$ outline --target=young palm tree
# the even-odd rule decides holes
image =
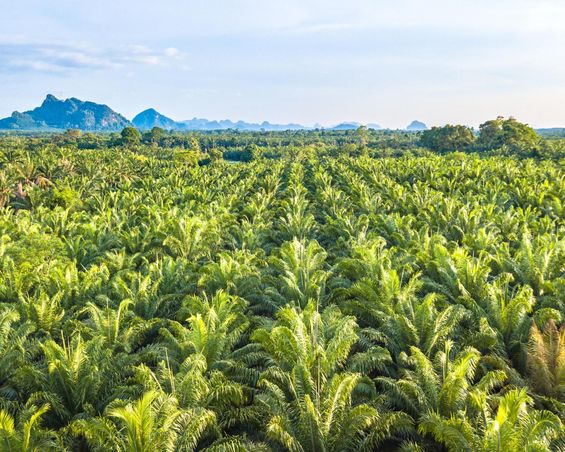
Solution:
[[[278,223],[282,240],[290,240],[295,238],[299,240],[303,240],[307,239],[316,223],[313,215],[308,212],[308,202],[306,198],[307,190],[301,185],[295,185],[290,188],[290,192],[288,198],[283,201],[281,218]]]
[[[93,335],[98,340],[102,341],[103,346],[113,350],[119,349],[130,352],[137,336],[144,330],[148,328],[151,322],[144,321],[138,318],[134,318],[128,310],[133,303],[132,299],[125,299],[119,305],[117,309],[113,309],[108,306],[102,310],[95,303],[88,303],[84,310],[89,316],[89,320],[88,325],[91,329]]]
[[[416,295],[422,286],[418,273],[403,284],[396,270],[384,268],[381,264],[374,276],[361,278],[348,288],[339,291],[337,297],[346,312],[353,314],[360,319],[360,323],[365,327],[364,331],[374,336],[375,331],[379,332],[380,340],[396,358],[402,351],[408,351],[410,346],[417,346],[429,357],[444,345],[445,341],[455,336],[461,321],[467,314],[465,309],[459,305],[446,305],[437,294],[429,294],[423,298]]]
[[[17,398],[17,383],[15,380],[19,371],[27,364],[28,353],[30,348],[29,335],[34,331],[29,323],[25,323],[16,325],[20,317],[15,309],[5,308],[0,311],[0,395],[2,396],[0,400],[0,407],[3,408]]]
[[[163,341],[167,348],[168,358],[179,364],[192,354],[198,354],[204,357],[208,369],[213,369],[230,360],[230,356],[238,342],[249,326],[249,321],[245,315],[246,302],[241,298],[229,295],[221,289],[209,298],[206,294],[202,297],[192,296],[187,297],[182,307],[177,314],[177,318],[187,321],[188,329],[179,323],[172,323],[169,328],[160,330]]]
[[[162,244],[170,251],[173,256],[179,256],[191,261],[195,262],[204,257],[209,255],[215,243],[218,239],[218,235],[215,229],[215,222],[212,220],[208,221],[195,216],[189,217],[183,217],[173,216],[168,228],[165,232],[166,236]]]
[[[170,297],[162,296],[160,293],[161,278],[151,273],[144,275],[140,273],[133,273],[133,274],[116,276],[112,282],[112,288],[116,298],[122,302],[126,301],[131,304],[133,312],[144,320],[150,320],[158,316],[159,311]]]
[[[53,431],[45,430],[40,427],[41,418],[49,409],[49,405],[44,405],[38,409],[32,406],[31,413],[28,418],[17,425],[12,415],[3,410],[0,410],[0,450],[5,451],[38,452],[62,450],[58,446],[56,436]]]
[[[231,380],[220,370],[209,370],[204,356],[197,353],[186,358],[175,372],[167,361],[160,361],[155,372],[143,364],[136,368],[136,379],[145,390],[160,390],[172,395],[177,399],[180,407],[184,409],[203,408],[210,410],[215,414],[219,427],[223,430],[236,431],[249,430],[253,427],[260,428],[255,407],[251,405],[251,390],[240,383]]]
[[[223,290],[230,294],[239,296],[249,301],[259,301],[260,295],[260,287],[261,277],[258,266],[261,262],[255,255],[243,250],[231,254],[225,253],[220,253],[218,262],[211,262],[202,268],[198,285],[204,289],[207,293],[212,294],[219,290]]]
[[[557,399],[560,402],[565,403],[565,324],[558,328],[554,320],[549,318],[542,331],[533,322],[530,332],[530,339],[527,356],[527,369],[531,385],[536,392],[545,396]]]
[[[120,356],[113,356],[110,350],[103,347],[103,341],[95,338],[86,343],[78,333],[69,340],[62,336],[62,346],[52,340],[45,341],[41,346],[44,356],[44,362],[36,365],[32,368],[28,368],[31,379],[31,384],[36,388],[36,392],[32,394],[30,400],[47,403],[52,407],[49,421],[50,425],[64,426],[78,417],[92,416],[103,409],[109,398],[114,397],[113,393],[119,389],[120,375],[127,371],[127,366],[131,364],[132,358],[126,355]]]
[[[324,269],[327,254],[321,246],[315,241],[301,241],[296,238],[289,242],[285,242],[281,247],[278,256],[273,256],[270,261],[280,274],[277,280],[277,292],[271,295],[279,305],[284,305],[290,302],[298,306],[305,307],[311,299],[320,302],[324,299],[325,285],[331,273]]]
[[[433,436],[436,441],[454,451],[477,451],[498,452],[503,450],[514,451],[532,451],[559,450],[563,443],[564,437],[562,430],[563,426],[557,416],[546,411],[532,410],[532,399],[527,395],[525,389],[509,391],[501,398],[496,412],[486,405],[483,410],[483,417],[476,423],[464,416],[443,417],[438,412],[429,412],[422,417],[419,426],[419,432]]]
[[[553,291],[552,282],[562,271],[561,263],[565,254],[565,240],[557,237],[548,235],[544,237],[540,237],[533,238],[531,232],[526,229],[522,235],[519,247],[511,257],[505,256],[501,254],[499,258],[500,265],[506,270],[515,275],[516,279],[523,284],[527,284],[533,289],[535,296],[540,296]]]
[[[63,294],[58,292],[55,296],[50,296],[46,293],[42,291],[32,296],[20,294],[20,302],[18,305],[22,316],[36,325],[38,329],[42,330],[51,335],[55,334],[60,326],[63,318],[65,314],[65,310],[61,307],[61,302]]]
[[[484,323],[487,328],[483,328],[481,334],[470,336],[470,340],[476,347],[481,347],[483,352],[493,351],[499,355],[509,359],[520,369],[523,367],[529,331],[532,320],[530,315],[534,308],[536,301],[531,288],[527,286],[522,286],[513,291],[510,286],[511,274],[502,274],[488,284],[485,295],[479,302],[467,297],[462,301],[471,312],[476,323]]]
[[[425,249],[420,252],[420,259],[426,267],[425,285],[429,289],[445,295],[453,302],[459,302],[461,298],[470,298],[474,300],[480,300],[486,295],[488,278],[491,271],[489,265],[489,256],[483,253],[478,257],[471,256],[465,248],[456,248],[452,253],[443,245],[432,239],[427,242]]]
[[[143,452],[184,450],[191,451],[195,449],[207,430],[213,428],[215,421],[215,416],[211,411],[203,409],[180,409],[175,398],[156,391],[147,391],[139,400],[120,407],[117,401],[106,412],[106,416],[85,420],[77,420],[72,425],[72,429],[75,434],[84,436],[93,450],[102,451],[106,450]]]
[[[408,430],[410,426],[407,417],[401,414],[380,413],[375,407],[363,402],[364,396],[372,394],[374,387],[359,374],[345,371],[344,367],[353,344],[357,341],[356,324],[353,317],[344,317],[335,306],[326,308],[322,314],[317,312],[313,303],[309,303],[302,313],[297,308],[285,307],[278,312],[277,321],[270,330],[257,329],[252,337],[262,346],[267,359],[271,364],[262,374],[259,385],[264,391],[257,397],[268,418],[267,436],[287,450],[298,451],[339,451],[375,447],[385,438],[389,438],[393,433]]]
[[[0,172],[0,209],[7,205],[11,195],[13,191],[13,183],[8,178],[5,172]]]
[[[431,437],[442,443],[426,426],[430,419],[451,420],[457,422],[468,423],[483,416],[486,404],[492,397],[493,390],[502,385],[507,378],[503,371],[490,371],[477,381],[476,375],[481,353],[471,348],[460,351],[453,359],[451,341],[447,341],[444,346],[444,350],[437,353],[433,362],[416,347],[411,347],[410,355],[401,354],[401,362],[405,367],[401,372],[399,379],[380,377],[375,380],[385,390],[385,402],[388,406],[404,411],[414,419],[421,434],[426,435],[422,440],[425,444]],[[453,444],[459,445],[464,444],[460,438],[454,438]]]

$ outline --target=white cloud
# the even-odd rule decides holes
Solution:
[[[111,68],[120,67],[119,63],[111,58],[106,57],[102,55],[97,55],[84,50],[74,49],[71,48],[67,49],[43,47],[37,49],[39,57],[50,64],[65,68],[65,67],[72,68]]]
[[[126,61],[129,61],[139,63],[150,65],[158,65],[162,62],[160,56],[156,55],[146,54],[148,55],[138,55],[126,56],[122,58]]]
[[[135,45],[131,45],[127,47],[130,52],[134,54],[148,54],[152,53],[152,50],[148,47],[144,45],[141,45],[137,44]]]
[[[122,46],[114,49],[94,49],[88,46],[74,46],[55,42],[49,43],[27,42],[21,39],[4,40],[0,39],[0,66],[7,68],[43,72],[61,73],[79,70],[117,69],[133,65],[165,66],[184,59],[184,53],[177,49],[170,47],[160,51],[141,45]]]
[[[30,70],[40,72],[53,72],[55,73],[64,71],[60,66],[41,61],[34,60],[22,58],[15,58],[7,63],[9,68],[15,69],[19,69]]]
[[[166,56],[174,58],[178,58],[181,54],[181,53],[178,49],[173,47],[170,47],[164,50],[166,51],[164,52]]]

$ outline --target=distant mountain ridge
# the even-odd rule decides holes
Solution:
[[[236,122],[227,119],[223,120],[210,120],[202,118],[195,118],[188,120],[180,121],[176,121],[158,112],[154,109],[150,108],[137,115],[132,121],[133,125],[141,130],[149,130],[156,126],[168,130],[202,131],[223,130],[231,129],[234,130],[257,131],[311,130],[323,127],[318,124],[313,127],[309,127],[294,123],[286,124],[273,124],[267,121],[260,123],[251,123],[240,120]],[[329,128],[329,130],[356,130],[361,124],[357,122],[345,122]],[[369,129],[380,130],[382,126],[372,123],[366,125]]]
[[[298,130],[309,130],[311,128],[298,124],[272,124],[268,121],[264,121],[261,123],[250,123],[240,120],[236,122],[229,120],[210,120],[198,118],[194,118],[190,120],[186,120],[181,122],[184,126],[185,130],[221,130],[230,129],[252,131],[262,131],[260,130],[271,131]]]
[[[200,131],[223,130],[231,129],[238,130],[254,131],[301,130],[306,130],[310,128],[297,124],[272,124],[266,121],[259,123],[249,123],[244,121],[218,120],[210,120],[202,118],[195,118],[188,120],[180,121],[176,121],[158,112],[154,109],[150,108],[135,116],[132,121],[133,125],[141,130],[149,130],[155,127],[159,127],[168,130],[190,131],[188,130]]]
[[[224,130],[229,129],[247,131],[262,131],[311,130],[323,127],[318,124],[312,127],[294,123],[284,124],[273,124],[267,121],[256,123],[242,121],[222,120],[210,120],[196,117],[190,120],[176,121],[160,113],[153,108],[146,109],[134,117],[131,122],[123,116],[106,105],[72,98],[62,100],[49,93],[42,104],[35,109],[23,112],[14,111],[11,116],[0,120],[0,130],[55,130],[78,129],[86,131],[119,131],[128,126],[134,126],[141,130],[149,130],[156,126],[166,130],[189,131],[201,131]],[[327,130],[355,130],[362,124],[352,121],[325,128]],[[382,129],[378,124],[370,123],[367,128],[377,130]]]
[[[90,131],[118,131],[131,124],[127,119],[106,105],[72,98],[61,100],[52,95],[48,94],[40,107],[21,113],[16,111],[8,118],[0,119],[0,129],[23,130],[68,129],[78,129]]]
[[[344,122],[329,128],[331,130],[355,130],[361,126],[364,125],[369,129],[377,130],[381,130],[383,128],[379,125],[374,123],[364,124],[358,122],[352,121],[350,122]]]

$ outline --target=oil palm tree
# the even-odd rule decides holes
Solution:
[[[553,293],[552,281],[562,273],[562,264],[565,253],[565,240],[550,235],[533,238],[531,233],[527,228],[523,233],[518,248],[511,257],[501,253],[498,260],[501,267],[510,272],[515,276],[518,282],[529,285],[533,289],[535,296],[541,296],[547,293]]]
[[[184,450],[189,451],[195,450],[207,430],[213,428],[215,421],[215,416],[211,411],[203,409],[180,409],[175,398],[156,391],[148,391],[143,394],[141,398],[133,402],[121,406],[117,400],[112,406],[107,409],[104,417],[99,417],[88,420],[77,420],[72,425],[73,432],[84,437],[93,450],[105,451],[106,450],[143,452]]]
[[[83,312],[87,313],[89,317],[89,321],[85,322],[89,328],[92,335],[97,340],[102,342],[103,347],[113,350],[122,350],[126,352],[130,352],[138,337],[145,330],[149,329],[154,322],[150,321],[146,321],[134,316],[128,309],[134,302],[130,299],[124,299],[115,310],[107,306],[103,309],[92,303],[88,303]]]
[[[172,321],[160,331],[159,359],[168,363],[176,371],[194,360],[204,360],[205,366],[204,372],[208,375],[220,371],[231,381],[247,386],[255,386],[259,372],[251,367],[259,360],[256,344],[247,344],[250,322],[245,313],[247,303],[243,299],[220,290],[213,296],[191,296],[187,297],[182,308],[177,312],[177,318],[186,320],[186,324]]]
[[[325,267],[327,252],[315,241],[302,241],[296,238],[289,242],[285,242],[281,247],[277,256],[271,257],[270,262],[277,270],[279,274],[274,282],[276,290],[269,293],[275,304],[284,305],[288,303],[293,303],[304,308],[310,300],[323,301],[325,294],[325,286],[330,274]]]
[[[476,257],[471,256],[465,248],[457,248],[451,252],[434,237],[426,243],[424,248],[419,254],[419,258],[425,266],[425,284],[428,289],[443,294],[453,302],[457,302],[463,297],[479,300],[486,296],[488,278],[491,271],[489,264],[490,257],[484,253]]]
[[[112,289],[108,302],[114,297],[118,299],[121,303],[125,301],[130,304],[134,313],[145,320],[150,320],[159,316],[160,310],[164,309],[166,302],[173,297],[161,295],[160,290],[161,280],[160,276],[147,272],[147,274],[135,273],[119,275],[113,278],[112,283]]]
[[[11,195],[13,191],[13,184],[8,178],[5,172],[0,172],[0,209],[7,205]]]
[[[290,192],[288,198],[283,201],[282,208],[281,217],[278,223],[278,227],[281,233],[281,239],[285,240],[290,240],[295,238],[299,240],[305,240],[309,235],[316,223],[313,215],[308,212],[308,202],[306,198],[307,190],[301,185],[295,185],[290,188]]]
[[[42,416],[49,410],[49,405],[44,405],[39,408],[32,406],[26,411],[31,412],[25,419],[18,423],[14,419],[11,414],[3,410],[0,410],[0,450],[4,451],[37,452],[61,450],[55,432],[41,428],[40,424]],[[25,417],[24,412],[21,417]]]
[[[261,277],[260,272],[258,267],[261,262],[259,258],[253,254],[246,251],[242,250],[234,253],[220,253],[219,257],[217,262],[212,262],[204,266],[201,271],[201,275],[198,281],[198,285],[204,289],[207,293],[212,294],[219,290],[223,290],[230,294],[236,295],[250,301],[254,301],[259,302]]]
[[[542,330],[533,322],[530,332],[530,338],[527,356],[527,370],[531,384],[536,393],[555,399],[565,404],[565,324],[558,328],[554,320],[549,318]]]
[[[262,374],[258,384],[264,391],[256,397],[267,415],[267,434],[270,439],[287,450],[298,451],[336,451],[375,447],[384,439],[410,428],[410,422],[404,414],[380,413],[376,407],[364,402],[374,391],[372,383],[357,373],[347,372],[344,368],[352,346],[357,340],[357,326],[353,317],[343,316],[337,308],[330,306],[320,314],[312,302],[301,312],[295,307],[284,307],[277,313],[277,320],[271,329],[257,329],[252,337],[263,347],[269,365]]]
[[[36,325],[38,329],[42,330],[49,334],[56,334],[66,311],[61,307],[62,293],[57,293],[53,297],[41,290],[37,294],[30,295],[26,294],[20,294],[20,302],[18,305],[22,316]]]
[[[15,380],[21,369],[27,364],[30,345],[29,336],[33,331],[33,327],[28,323],[16,324],[20,319],[18,312],[14,309],[8,307],[0,310],[0,394],[2,398],[0,403],[0,407],[5,408],[9,403],[17,398],[17,383]]]
[[[510,285],[513,276],[507,274],[501,274],[486,286],[486,294],[478,301],[468,297],[464,297],[459,300],[471,311],[475,323],[483,323],[484,327],[480,330],[479,334],[469,336],[470,343],[481,348],[483,352],[492,351],[505,358],[510,359],[519,369],[523,368],[530,326],[532,321],[530,315],[534,308],[536,301],[532,289],[528,286],[522,286],[512,289]]]
[[[432,435],[436,441],[453,451],[476,451],[476,450],[497,452],[503,450],[521,451],[544,450],[558,450],[564,443],[563,426],[557,416],[547,411],[540,411],[532,409],[532,400],[527,394],[525,390],[511,390],[502,396],[496,411],[485,405],[483,412],[483,417],[477,422],[464,416],[443,417],[438,412],[429,412],[422,417],[419,426],[419,431],[423,434]]]
[[[481,356],[479,352],[471,348],[465,349],[453,356],[451,341],[445,341],[444,350],[437,352],[433,361],[427,357],[416,347],[411,347],[409,355],[403,353],[400,358],[404,367],[401,371],[398,379],[390,377],[377,377],[376,382],[385,392],[385,402],[389,407],[401,410],[410,415],[419,426],[420,432],[429,433],[429,431],[421,428],[420,424],[427,421],[429,416],[437,416],[443,419],[463,419],[467,416],[479,417],[484,406],[491,397],[494,390],[504,384],[507,378],[503,371],[497,370],[485,372],[481,378],[477,378],[477,369]]]
[[[422,287],[422,282],[417,273],[403,283],[396,270],[385,267],[380,263],[371,277],[363,277],[347,288],[336,290],[336,297],[343,309],[359,318],[366,334],[378,338],[394,357],[414,346],[419,347],[426,355],[431,356],[442,347],[445,341],[454,337],[467,313],[462,306],[455,304],[447,305],[438,294],[431,293],[421,298],[418,294]]]
[[[163,245],[168,249],[173,256],[179,256],[194,262],[208,255],[212,248],[218,237],[213,220],[212,222],[195,216],[190,217],[181,217],[171,221],[167,229],[163,231],[166,235],[163,241]]]
[[[229,295],[222,290],[218,290],[211,298],[207,295],[201,296],[188,296],[177,314],[177,318],[186,322],[188,327],[176,322],[171,323],[170,327],[161,329],[162,342],[167,348],[168,357],[177,364],[182,363],[189,355],[198,354],[205,359],[207,368],[212,369],[230,360],[230,355],[249,326],[249,321],[245,315],[246,302],[241,298]]]
[[[204,355],[194,354],[187,357],[183,363],[175,371],[167,361],[160,361],[155,371],[142,364],[136,368],[136,380],[144,390],[158,390],[174,396],[178,401],[179,407],[185,409],[204,408],[214,413],[219,427],[223,430],[240,431],[260,428],[256,407],[251,405],[252,395],[251,389],[238,382],[229,379],[221,370],[209,370]]]
[[[34,402],[48,403],[51,407],[51,413],[49,417],[49,424],[60,427],[66,425],[76,418],[92,416],[101,411],[111,398],[115,397],[115,392],[119,391],[120,375],[125,372],[132,361],[132,357],[125,355],[118,355],[112,356],[111,350],[103,347],[103,341],[95,338],[85,342],[79,334],[75,334],[70,340],[62,336],[62,346],[52,340],[45,341],[41,346],[44,357],[44,361],[26,369],[30,379],[30,383],[36,390],[29,399]]]

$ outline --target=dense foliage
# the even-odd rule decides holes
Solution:
[[[565,225],[564,221],[565,175],[561,161],[455,153],[439,156],[414,147],[415,135],[360,132],[343,133],[169,135],[155,131],[123,148],[110,142],[121,137],[71,134],[38,138],[3,138],[0,146],[0,450],[162,451],[173,450],[246,451],[446,450],[562,450],[565,446]],[[225,162],[230,155],[249,162]],[[168,148],[164,140],[180,140]]]
[[[507,118],[499,117],[495,119],[487,121],[480,125],[477,145],[479,149],[487,150],[505,147],[511,152],[528,154],[533,150],[540,150],[540,138],[531,127],[518,121],[514,118]]]
[[[422,132],[420,142],[423,146],[441,153],[445,153],[457,151],[463,151],[468,150],[475,141],[475,137],[472,130],[468,127],[460,125],[447,125],[440,127],[433,127],[429,130]]]
[[[472,128],[460,125],[447,125],[439,127],[434,127],[421,133],[419,142],[422,146],[439,153],[444,153],[457,151],[489,153],[527,157],[549,157],[557,155],[554,145],[557,143],[561,150],[561,157],[563,149],[563,142],[559,143],[555,138],[559,138],[559,134],[543,133],[546,137],[555,139],[551,141],[544,141],[532,127],[518,121],[512,117],[506,119],[500,116],[495,119],[487,121],[480,125],[476,138]]]

